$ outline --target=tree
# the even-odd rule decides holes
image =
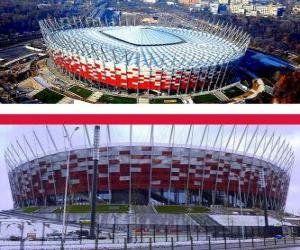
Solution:
[[[274,92],[273,103],[300,103],[300,71],[298,70],[299,71],[295,71],[280,75],[275,87]]]

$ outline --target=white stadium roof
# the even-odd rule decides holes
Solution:
[[[129,27],[114,27],[106,28],[101,30],[102,33],[109,36],[113,39],[119,39],[121,43],[123,42],[138,46],[166,45],[175,44],[185,42],[183,39],[163,29],[158,29],[154,27],[133,26]]]
[[[51,21],[43,20],[40,24],[47,44],[50,49],[60,51],[67,56],[72,56],[77,55],[84,58],[91,63],[95,60],[114,64],[129,65],[139,68],[155,68],[162,69],[183,68],[181,69],[204,68],[220,65],[223,65],[236,60],[243,56],[248,46],[250,40],[249,35],[243,32],[239,28],[232,26],[206,23],[203,27],[197,27],[197,29],[185,29],[176,27],[154,26],[136,25],[138,26],[104,26],[101,24],[94,24],[94,27],[74,26],[70,24],[51,26]]]

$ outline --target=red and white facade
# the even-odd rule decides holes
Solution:
[[[234,26],[222,25],[218,23],[199,22],[199,24],[194,30],[175,27],[157,26],[147,26],[134,22],[134,25],[130,25],[126,22],[121,22],[116,26],[106,26],[98,20],[73,19],[47,20],[40,21],[41,30],[48,49],[50,58],[57,68],[71,77],[109,89],[114,88],[140,93],[152,91],[169,95],[180,94],[194,94],[219,89],[226,86],[226,74],[230,69],[231,65],[237,62],[244,54],[250,41],[249,35]]]
[[[143,143],[111,143],[99,147],[100,158],[98,164],[98,194],[100,198],[110,203],[136,203],[147,204],[152,199],[171,204],[200,204],[204,205],[219,204],[228,204],[232,206],[237,206],[242,198],[242,203],[247,207],[262,207],[264,194],[263,190],[265,186],[269,209],[281,209],[285,207],[290,177],[290,170],[293,164],[293,153],[284,141],[277,140],[274,136],[269,137],[254,135],[248,135],[247,144],[243,152],[233,151],[226,147],[234,138],[230,136],[234,134],[234,126],[228,137],[224,139],[222,147],[217,146],[213,148],[206,145],[198,146],[191,143],[194,128],[190,126],[185,146],[171,142],[175,132],[171,128],[170,135],[170,144],[155,143],[150,136],[150,141]],[[61,203],[64,191],[68,158],[69,156],[70,178],[70,185],[69,194],[73,202],[88,199],[91,189],[92,171],[93,165],[92,148],[83,148],[46,155],[12,167],[12,154],[6,154],[7,163],[10,167],[9,178],[14,202],[16,207],[38,204],[45,204],[52,205]],[[210,136],[214,139],[221,140],[223,126],[220,126],[216,135],[205,134],[206,128],[202,137]],[[259,149],[246,153],[247,147],[252,144],[256,140],[255,146],[264,145]],[[240,147],[245,139],[240,137],[235,144],[235,148]],[[242,137],[247,133],[247,126],[243,131]]]

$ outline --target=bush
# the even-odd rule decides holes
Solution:
[[[127,213],[129,208],[128,205],[115,205],[98,204],[96,210],[99,213]],[[71,205],[67,207],[67,212],[72,213],[89,213],[91,209],[90,205]],[[64,210],[60,208],[53,211],[56,213],[62,213],[63,211]]]
[[[57,103],[65,97],[63,95],[46,88],[39,92],[35,95],[32,97],[35,99],[37,99],[43,102],[44,103],[51,104],[55,104]]]
[[[178,214],[183,213],[205,213],[210,211],[208,208],[199,206],[192,206],[192,207],[177,205],[166,205],[162,206],[155,206],[156,211],[159,213],[174,213]]]
[[[195,103],[220,103],[220,101],[217,97],[212,94],[205,94],[203,95],[193,96],[192,98],[194,102]]]
[[[27,213],[31,213],[36,211],[39,210],[39,207],[25,207],[27,208],[23,208],[23,212]]]
[[[240,96],[244,94],[245,92],[242,90],[235,86],[230,88],[229,88],[222,91],[227,97],[231,99],[232,98]]]
[[[129,97],[115,96],[103,94],[98,100],[98,102],[103,103],[121,104],[133,104],[137,103],[136,99],[134,98]]]
[[[92,95],[93,92],[92,91],[79,86],[71,86],[73,87],[69,88],[69,92],[70,91],[79,96],[85,99]]]
[[[154,99],[150,99],[150,103],[153,104],[173,104],[182,103],[182,101],[180,99],[176,98],[156,98]]]

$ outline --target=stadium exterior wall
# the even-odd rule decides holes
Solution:
[[[88,62],[88,59],[77,56],[64,56],[61,51],[51,51],[50,54],[52,61],[57,68],[66,74],[70,75],[73,80],[77,78],[83,82],[99,84],[99,87],[108,89],[114,87],[126,90],[135,90],[136,92],[153,90],[170,94],[168,95],[177,94],[200,93],[206,91],[210,91],[224,87],[224,80],[226,73],[225,69],[229,66],[227,65],[221,65],[217,67],[213,67],[200,69],[158,69],[154,70],[150,69],[142,69],[135,67],[126,67],[126,65],[114,65],[110,63],[105,64],[97,60]]]
[[[128,145],[103,147],[99,148],[100,156],[99,164],[98,191],[99,196],[107,202],[116,203],[147,204],[150,197],[161,202],[172,204],[201,204],[207,206],[214,204],[227,204],[231,206],[239,206],[239,184],[241,189],[242,204],[246,207],[263,207],[263,193],[261,186],[260,175],[264,175],[267,193],[268,208],[277,210],[284,208],[287,195],[290,177],[287,171],[267,161],[247,155],[238,154],[212,149],[164,145],[150,145],[146,143],[137,145]],[[66,171],[69,152],[65,151],[49,155],[29,161],[18,166],[9,172],[9,179],[15,207],[22,207],[32,205],[54,205],[62,203],[65,184]],[[91,177],[93,164],[92,155],[92,149],[78,149],[70,151],[70,201],[77,202],[87,200],[91,189]]]

